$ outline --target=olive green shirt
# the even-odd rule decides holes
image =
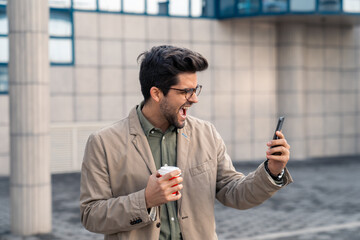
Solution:
[[[143,106],[143,101],[137,108],[137,113],[143,130],[147,138],[155,163],[157,169],[166,164],[170,166],[176,166],[176,161],[177,155],[176,151],[177,145],[177,129],[172,125],[163,133],[160,129],[156,128],[146,119],[141,110]],[[160,235],[159,240],[177,240],[182,239],[181,235],[181,231],[179,225],[177,217],[177,201],[173,202],[169,202],[161,206],[160,216],[161,222]]]

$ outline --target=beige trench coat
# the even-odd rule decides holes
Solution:
[[[81,175],[81,194],[80,199],[81,221],[85,228],[93,232],[105,234],[105,239],[159,239],[160,223],[159,213],[161,206],[157,208],[157,219],[153,222],[147,213],[144,190],[147,184],[149,176],[157,171],[150,148],[139,121],[135,107],[130,113],[128,117],[91,135],[86,146]],[[184,128],[179,130],[177,140],[177,166],[182,170],[183,182],[182,197],[178,202],[178,217],[183,239],[218,239],[215,230],[214,207],[215,198],[227,206],[239,209],[247,209],[260,204],[274,194],[280,188],[267,173],[262,164],[253,172],[246,176],[235,171],[222,139],[212,124],[192,117],[188,117]],[[285,185],[293,181],[286,169],[284,177]]]

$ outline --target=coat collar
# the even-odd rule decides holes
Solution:
[[[155,173],[157,171],[151,150],[144,132],[141,126],[136,109],[137,106],[130,111],[129,116],[129,130],[131,135],[134,136],[132,142],[147,165],[151,173]],[[191,133],[190,128],[188,125],[188,120],[186,120],[186,123],[183,129],[178,129],[177,144],[177,165],[182,171],[184,175],[187,165],[189,148],[191,141]]]
[[[130,111],[129,116],[129,132],[133,137],[132,142],[135,147],[142,158],[146,164],[151,174],[156,173],[157,169],[156,168],[155,162],[153,158],[151,150],[144,132],[141,126],[137,113],[136,108],[137,106]]]

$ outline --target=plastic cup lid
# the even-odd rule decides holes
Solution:
[[[165,165],[161,167],[158,171],[160,175],[164,175],[175,170],[178,170],[179,168],[175,166],[168,166],[166,163]]]

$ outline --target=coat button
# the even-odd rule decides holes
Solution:
[[[161,224],[159,221],[156,225],[157,228],[160,228]]]

